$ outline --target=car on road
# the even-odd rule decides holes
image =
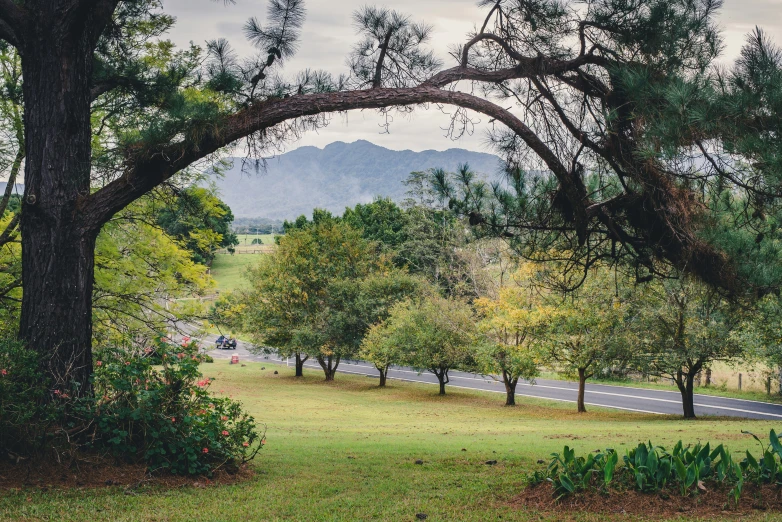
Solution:
[[[221,335],[215,340],[215,345],[217,349],[236,349],[237,345],[237,342],[235,338]]]

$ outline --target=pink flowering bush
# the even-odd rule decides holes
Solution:
[[[53,436],[56,426],[62,423],[64,413],[58,401],[48,401],[49,383],[42,379],[36,352],[27,349],[19,342],[8,340],[0,340],[0,458],[26,456],[41,449]]]
[[[101,363],[94,368],[94,399],[82,405],[82,414],[96,424],[96,436],[92,446],[97,449],[106,449],[118,457],[131,461],[144,461],[151,470],[165,470],[178,474],[209,474],[220,468],[232,469],[253,458],[263,444],[254,419],[243,411],[239,403],[230,399],[210,396],[209,389],[212,380],[200,375],[201,356],[195,343],[176,345],[160,338],[153,350],[133,356],[122,350],[103,350],[99,355]]]

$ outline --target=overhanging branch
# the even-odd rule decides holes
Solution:
[[[457,106],[476,111],[505,124],[519,136],[542,159],[563,185],[576,212],[584,216],[585,203],[572,185],[568,169],[536,134],[512,113],[489,101],[463,92],[444,90],[425,84],[417,87],[398,89],[376,89],[292,96],[286,99],[261,102],[224,119],[212,132],[195,141],[184,141],[157,149],[139,148],[129,160],[125,174],[85,199],[83,216],[85,228],[99,229],[111,216],[142,195],[193,163],[238,140],[286,121],[320,114],[360,109],[375,109],[433,103]]]
[[[12,0],[0,0],[0,39],[4,40],[17,48],[22,54],[22,47],[24,42],[28,18],[26,12]]]

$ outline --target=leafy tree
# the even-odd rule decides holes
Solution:
[[[452,369],[472,369],[474,365],[474,347],[477,342],[477,334],[473,312],[468,305],[460,301],[434,296],[430,296],[422,299],[404,301],[394,306],[388,319],[380,326],[372,330],[369,336],[367,349],[375,350],[368,343],[376,344],[378,353],[388,352],[390,346],[397,346],[400,353],[398,362],[412,366],[420,371],[429,371],[437,377],[440,388],[439,395],[445,395],[445,387],[449,380],[448,372]]]
[[[358,231],[339,221],[328,220],[298,229],[291,229],[279,239],[278,247],[272,254],[262,257],[258,266],[249,270],[250,289],[245,297],[247,314],[246,327],[260,344],[264,343],[278,349],[281,356],[295,356],[297,377],[301,375],[302,367],[308,356],[315,357],[323,369],[327,380],[332,380],[341,359],[355,354],[364,331],[375,319],[373,309],[362,309],[362,300],[371,299],[372,280],[362,281],[374,274],[390,270],[389,260],[378,253],[376,244],[364,240]]]
[[[629,311],[626,295],[617,294],[618,286],[614,288],[608,270],[604,267],[600,272],[597,268],[577,291],[558,296],[555,291],[550,297],[550,302],[556,305],[556,311],[551,315],[548,347],[543,349],[543,355],[550,366],[567,375],[578,376],[577,408],[579,412],[586,412],[584,398],[586,381],[600,371],[628,363],[633,350],[622,335],[625,318]]]
[[[771,370],[776,369],[779,386],[778,393],[782,396],[782,303],[779,296],[773,294],[769,294],[760,299],[753,308],[742,314],[741,323],[731,332],[735,340],[740,343],[744,352],[743,361],[749,359],[765,363]]]
[[[347,207],[341,219],[356,229],[362,230],[363,238],[380,243],[386,249],[393,252],[397,251],[406,239],[405,227],[406,223],[406,215],[402,208],[388,198],[377,198],[372,203],[356,205],[353,209]]]
[[[241,141],[257,159],[301,132],[325,125],[330,112],[446,103],[477,112],[495,121],[498,132],[491,139],[515,165],[548,172],[547,191],[528,192],[518,176],[513,185],[523,190],[499,198],[494,207],[463,209],[492,230],[520,238],[515,244],[523,251],[523,230],[551,238],[583,264],[614,250],[652,271],[659,258],[734,292],[746,288],[735,265],[741,262],[698,235],[704,225],[698,180],[720,183],[762,198],[751,198],[759,208],[779,197],[780,60],[767,40],[756,36],[729,77],[714,72],[721,41],[713,19],[720,4],[712,0],[654,0],[644,3],[602,0],[572,9],[560,0],[503,0],[481,3],[487,12],[478,30],[455,52],[452,66],[444,69],[426,46],[431,30],[391,10],[366,8],[354,16],[360,40],[350,56],[348,78],[310,70],[286,78],[281,69],[296,49],[305,18],[303,0],[271,0],[266,25],[251,17],[243,31],[258,53],[243,62],[224,40],[178,50],[162,37],[175,20],[161,11],[160,0],[0,0],[0,41],[20,54],[24,114],[25,188],[21,215],[23,284],[20,337],[39,353],[43,372],[66,376],[89,390],[94,247],[100,229],[112,216],[156,187]],[[703,176],[692,177],[686,158],[700,148],[717,165]],[[473,125],[465,111],[457,110],[449,133],[456,137]],[[506,104],[519,102],[520,118]],[[458,82],[471,88],[461,91],[452,87]]]
[[[239,242],[236,234],[232,232],[230,227],[233,220],[233,215],[229,207],[207,189],[199,187],[190,187],[177,193],[175,198],[162,208],[157,218],[159,225],[171,236],[181,241],[191,253],[195,262],[208,265],[214,260],[215,251],[224,247],[231,253]]]
[[[694,391],[695,377],[701,370],[717,361],[734,361],[743,354],[742,344],[734,333],[744,317],[739,303],[729,301],[716,290],[687,277],[648,286],[638,297],[639,321],[635,334],[644,342],[638,348],[643,351],[643,370],[651,374],[673,379],[681,394],[684,418],[694,418]]]
[[[525,264],[514,276],[514,281],[500,289],[497,299],[479,298],[474,302],[481,318],[479,329],[487,337],[487,342],[478,349],[477,360],[482,372],[491,375],[500,374],[506,390],[506,406],[514,406],[516,387],[519,379],[532,380],[538,375],[538,356],[540,344],[548,340],[548,327],[556,308],[547,304],[535,284],[534,264]]]
[[[202,305],[197,301],[177,301],[177,299],[202,294],[214,284],[205,267],[191,260],[191,253],[183,248],[176,240],[157,227],[148,223],[143,216],[153,213],[139,201],[106,224],[97,239],[94,296],[93,335],[96,342],[103,346],[120,346],[132,341],[146,346],[153,338],[182,322],[194,321],[203,315]]]

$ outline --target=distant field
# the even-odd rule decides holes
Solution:
[[[243,277],[247,267],[257,262],[261,254],[252,255],[248,254],[238,254],[234,255],[226,254],[217,254],[211,268],[211,274],[217,283],[217,289],[221,291],[230,291],[241,287],[244,283]]]
[[[274,239],[278,234],[261,234],[257,235],[251,234],[238,234],[237,237],[240,241],[239,246],[251,246],[253,239],[261,239],[264,245],[270,245],[274,244]]]
[[[671,448],[676,441],[726,443],[739,460],[744,449],[758,450],[757,444],[742,429],[765,435],[777,422],[705,418],[693,421],[592,408],[588,414],[577,414],[574,405],[521,397],[516,408],[504,408],[502,395],[450,388],[443,398],[434,386],[391,381],[388,389],[377,389],[377,379],[340,374],[333,383],[324,383],[322,372],[306,369],[304,379],[293,378],[293,368],[270,364],[230,365],[223,359],[201,369],[216,380],[211,392],[241,400],[252,415],[267,427],[267,445],[252,464],[257,474],[247,482],[225,487],[143,488],[125,490],[125,486],[81,490],[25,488],[0,494],[0,520],[137,521],[238,521],[249,520],[288,521],[417,521],[416,514],[425,513],[427,522],[440,521],[596,522],[605,520],[628,521],[626,514],[602,515],[572,512],[544,513],[512,507],[509,502],[522,489],[526,473],[545,467],[537,459],[548,461],[549,454],[569,444],[580,454],[607,447],[617,448],[620,454],[644,440]],[[778,513],[758,513],[740,520],[779,520]],[[675,521],[702,520],[697,513],[683,513]],[[743,498],[741,503],[751,503],[753,498]]]

